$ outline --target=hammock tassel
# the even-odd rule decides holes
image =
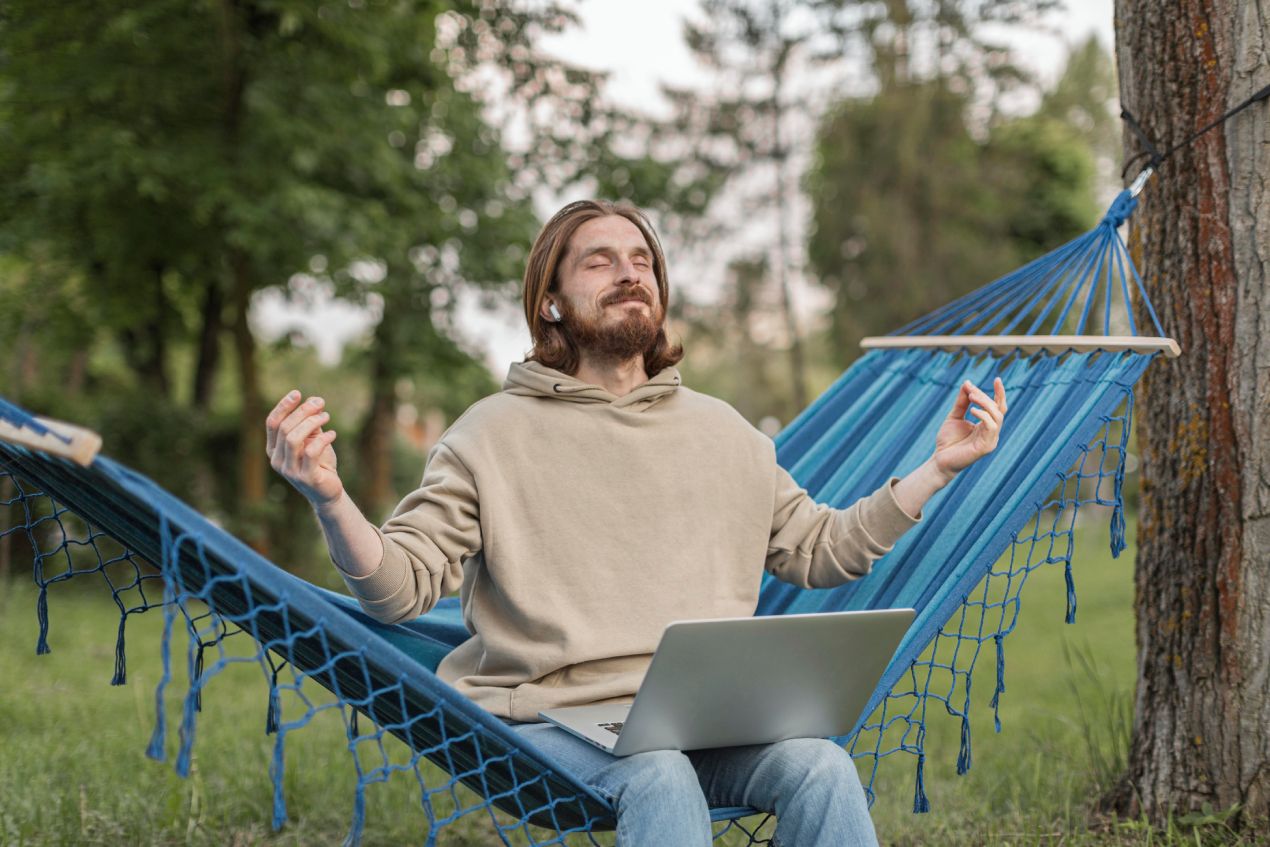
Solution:
[[[1076,619],[1077,600],[1072,572],[1072,565],[1069,557],[1065,564],[1065,576],[1067,596],[1067,607],[1065,621],[1068,624],[1073,624]]]
[[[284,755],[284,745],[285,733],[280,732],[276,735],[272,762],[270,768],[270,772],[273,788],[273,810],[272,827],[276,832],[286,823],[287,815],[285,800],[283,791]]]
[[[970,728],[967,707],[967,711],[962,713],[960,748],[957,763],[957,771],[958,775],[964,775],[969,771],[972,763]]]
[[[175,618],[175,592],[170,579],[164,579],[164,624],[161,645],[162,676],[155,690],[155,702],[156,714],[154,730],[146,752],[147,756],[156,761],[165,761],[166,714],[164,706],[164,693],[171,676],[171,656],[170,647],[172,630]],[[166,545],[167,533],[166,521],[162,521],[161,531]]]
[[[1112,514],[1110,532],[1110,547],[1113,558],[1118,558],[1125,546],[1125,522],[1123,505],[1117,491],[1117,501]]]
[[[993,710],[995,732],[1000,733],[1002,728],[999,716],[999,709],[1000,695],[1005,692],[1004,675],[1005,665],[1003,647],[1003,635],[999,633],[994,636],[996,651],[996,686],[990,704]]]
[[[201,641],[189,665],[190,687],[184,699],[182,721],[179,733],[180,743],[175,769],[182,778],[187,777],[189,773],[196,721],[196,714],[199,710],[202,673],[203,646]]]
[[[184,701],[183,718],[179,733],[180,739],[180,746],[175,766],[176,773],[183,778],[188,777],[189,773],[195,729],[195,720],[197,692],[197,684],[186,696]]]
[[[280,702],[280,694],[278,688],[278,669],[273,669],[269,693],[265,732],[269,735],[278,732],[281,707]]]
[[[919,725],[917,740],[917,757],[915,790],[913,810],[915,814],[926,813],[930,812],[930,804],[924,788],[924,767],[925,761],[924,738],[924,727]]]
[[[359,847],[361,840],[365,818],[365,783],[359,778],[356,790],[352,824],[350,830],[343,843],[343,847]]]
[[[1125,523],[1123,497],[1122,491],[1125,473],[1125,445],[1121,444],[1120,457],[1114,478],[1114,497],[1115,503],[1111,519],[1110,532],[1110,547],[1113,558],[1118,558],[1125,546]]]
[[[121,614],[118,628],[115,652],[115,660],[114,673],[110,685],[115,686],[125,685],[126,681],[125,629],[127,618],[126,614]]]
[[[47,639],[49,627],[47,593],[47,586],[41,584],[37,602],[37,616],[39,628],[36,650],[37,655],[44,655],[51,652]]]

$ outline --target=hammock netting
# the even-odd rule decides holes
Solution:
[[[361,840],[368,787],[403,772],[418,783],[422,840],[431,846],[447,826],[468,815],[485,816],[503,844],[598,843],[592,834],[614,827],[611,805],[524,738],[439,680],[432,672],[446,653],[467,638],[456,597],[409,624],[387,626],[368,619],[351,599],[308,584],[265,559],[151,480],[101,455],[87,467],[0,440],[0,539],[26,541],[38,590],[38,653],[49,651],[49,589],[69,579],[94,575],[103,580],[120,612],[112,685],[126,682],[125,638],[130,617],[156,608],[163,617],[162,675],[155,692],[155,724],[148,755],[163,761],[175,723],[175,770],[188,775],[203,691],[231,663],[255,663],[262,673],[260,730],[273,736],[273,825],[286,822],[283,777],[287,737],[327,710],[341,715],[357,780],[351,791],[350,845]],[[961,724],[957,772],[971,768],[972,679],[982,651],[990,651],[992,687],[975,689],[982,706],[995,712],[1005,689],[1005,640],[1017,624],[1022,589],[1034,568],[1061,565],[1067,574],[1067,621],[1075,620],[1076,597],[1071,568],[1076,517],[1082,506],[1110,507],[1112,554],[1124,548],[1123,483],[1135,384],[1156,352],[1019,347],[1009,350],[905,348],[870,350],[777,438],[777,458],[816,499],[842,508],[925,460],[951,400],[964,379],[986,386],[999,375],[1009,391],[1010,411],[997,451],[973,465],[927,504],[924,519],[864,579],[833,589],[803,590],[764,576],[758,615],[912,606],[918,615],[855,729],[837,740],[855,757],[870,800],[881,763],[912,755],[914,811],[928,811],[924,782],[926,721],[941,712]],[[1083,332],[1098,324],[1110,336],[1114,317],[1136,334],[1128,299],[1146,295],[1116,229],[1136,205],[1125,191],[1095,230],[896,332],[902,336]],[[770,821],[749,808],[715,808],[716,837],[730,830],[761,844]],[[41,434],[48,431],[26,411],[0,398],[0,421]],[[179,680],[186,690],[180,713],[167,714],[164,693]]]

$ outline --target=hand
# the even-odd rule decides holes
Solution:
[[[1007,407],[1005,390],[1000,377],[994,380],[994,399],[990,399],[985,393],[968,381],[963,383],[951,412],[938,431],[936,438],[936,448],[932,459],[937,469],[950,480],[958,472],[995,449]],[[972,423],[964,418],[972,402],[980,408],[970,409],[970,414],[978,418],[979,423]]]
[[[320,428],[331,417],[323,409],[324,401],[319,397],[311,397],[302,404],[300,391],[296,390],[283,397],[266,418],[267,450],[272,467],[307,498],[315,508],[333,503],[343,495],[344,487],[337,473],[337,460],[332,444],[336,436],[335,430],[324,431]]]

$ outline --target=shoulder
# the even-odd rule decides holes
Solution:
[[[713,431],[735,438],[764,453],[770,452],[774,457],[774,446],[772,440],[756,428],[730,404],[719,398],[681,386],[677,391],[677,398],[688,413],[700,418],[701,423]]]
[[[479,400],[467,408],[443,433],[438,443],[444,444],[452,450],[458,450],[463,444],[482,440],[523,418],[525,399],[500,391]]]

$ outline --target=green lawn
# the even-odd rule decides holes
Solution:
[[[285,788],[290,820],[278,834],[271,831],[272,793],[268,775],[273,740],[263,734],[267,691],[257,666],[231,666],[205,692],[190,778],[182,781],[172,771],[183,686],[183,650],[168,705],[168,765],[144,757],[152,728],[161,620],[158,611],[129,621],[128,686],[111,687],[116,616],[108,597],[91,578],[55,587],[50,599],[51,655],[35,656],[35,590],[21,580],[0,587],[0,844],[339,844],[351,815],[353,775],[341,720],[329,710],[288,738]],[[933,812],[912,815],[914,758],[898,754],[883,762],[874,814],[883,844],[1169,844],[1224,843],[1219,829],[1158,832],[1132,822],[1090,824],[1089,802],[1123,756],[1126,711],[1133,682],[1132,547],[1118,561],[1109,557],[1105,523],[1079,533],[1076,563],[1079,615],[1076,626],[1063,624],[1065,595],[1061,567],[1044,567],[1027,582],[1020,627],[1006,642],[1006,691],[1001,704],[1002,734],[994,735],[989,701],[993,686],[991,649],[981,657],[973,695],[973,768],[965,777],[955,775],[960,723],[940,713],[929,720],[925,784]],[[368,790],[365,845],[421,843],[427,830],[414,778],[400,775]],[[475,813],[444,829],[439,843],[460,846],[498,843],[487,817]],[[403,761],[402,747],[391,739],[393,760]]]

